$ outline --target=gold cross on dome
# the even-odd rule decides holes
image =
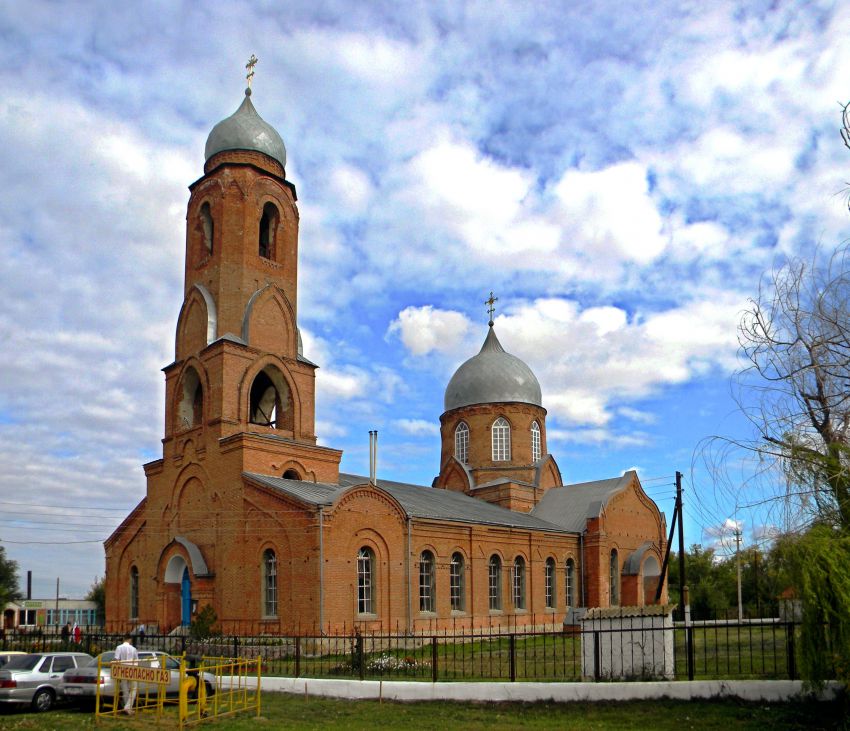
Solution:
[[[495,302],[497,302],[499,298],[495,297],[492,291],[490,293],[489,299],[484,302],[484,304],[488,305],[489,323],[491,326],[493,323],[493,315],[495,311]]]
[[[246,65],[246,69],[248,69],[248,73],[246,77],[249,89],[255,72],[254,68],[258,61],[257,57],[253,53]]]

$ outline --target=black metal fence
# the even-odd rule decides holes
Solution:
[[[532,632],[469,631],[420,634],[363,634],[288,636],[214,636],[199,641],[183,635],[145,635],[136,638],[136,646],[179,654],[252,658],[261,657],[264,675],[290,677],[384,679],[431,681],[566,681],[620,679],[797,679],[796,651],[799,625],[773,620],[744,621],[696,622],[687,627],[681,624],[622,624],[617,628]],[[93,630],[84,632],[80,643],[65,643],[57,634],[7,634],[0,642],[1,648],[39,652],[71,647],[93,655],[115,648],[122,636]]]

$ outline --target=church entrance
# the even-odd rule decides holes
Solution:
[[[191,623],[192,609],[192,584],[190,571],[186,560],[181,554],[174,554],[167,562],[163,578],[165,606],[165,626],[172,627],[179,625],[187,626]]]
[[[188,568],[184,568],[181,584],[181,622],[182,626],[188,626],[191,621],[191,586]]]

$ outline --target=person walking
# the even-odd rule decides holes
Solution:
[[[123,638],[123,643],[116,648],[114,656],[115,661],[127,664],[136,664],[138,660],[138,653],[135,647],[131,643],[132,635],[126,632]],[[132,715],[134,711],[134,706],[137,689],[137,685],[135,681],[121,680],[121,691],[124,697],[124,712],[128,715]]]

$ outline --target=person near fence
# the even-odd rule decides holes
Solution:
[[[115,661],[130,664],[135,664],[138,660],[138,653],[135,647],[131,644],[132,636],[130,633],[126,633],[123,639],[123,643],[116,648],[114,657]],[[124,698],[124,712],[129,715],[133,714],[137,689],[137,685],[135,681],[121,680],[121,692]]]
[[[67,646],[70,637],[71,631],[71,627],[70,623],[66,623],[61,630],[61,639],[63,646]]]
[[[75,622],[72,630],[73,638],[75,643],[79,644],[81,643],[82,631],[78,624]]]

